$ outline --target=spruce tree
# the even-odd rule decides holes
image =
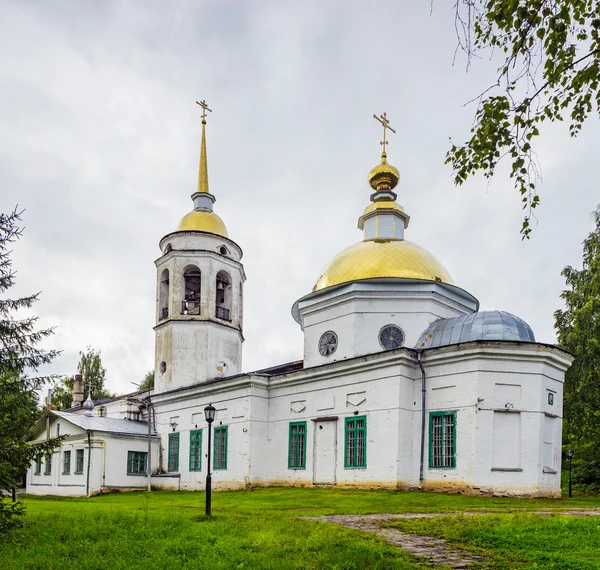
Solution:
[[[21,237],[22,229],[19,224],[22,212],[15,210],[8,214],[0,213],[0,435],[0,533],[17,524],[23,511],[23,503],[19,500],[13,502],[10,491],[17,484],[17,480],[28,468],[32,462],[50,453],[60,445],[60,437],[34,444],[27,441],[27,435],[40,414],[38,406],[37,393],[52,377],[41,373],[41,368],[51,362],[59,353],[55,350],[41,349],[41,343],[53,334],[53,329],[38,329],[37,324],[38,317],[32,316],[19,316],[18,311],[28,312],[38,299],[40,293],[15,299],[3,296],[15,284],[15,273],[12,268],[11,252],[9,247]]]

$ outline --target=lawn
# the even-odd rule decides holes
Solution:
[[[3,570],[24,569],[172,569],[189,568],[298,569],[303,568],[344,569],[412,569],[428,567],[423,561],[403,552],[368,534],[318,521],[298,519],[307,515],[422,512],[499,511],[493,519],[483,516],[463,522],[449,518],[402,522],[413,526],[410,532],[444,536],[465,547],[482,549],[492,554],[515,553],[520,568],[535,560],[545,561],[544,541],[569,549],[568,556],[588,566],[553,566],[557,568],[596,568],[600,562],[593,550],[599,550],[600,519],[563,517],[535,519],[518,511],[533,509],[600,507],[600,499],[540,500],[469,497],[458,495],[355,490],[266,488],[248,491],[222,492],[213,494],[213,517],[208,521],[204,515],[204,493],[165,492],[114,494],[87,499],[25,498],[27,510],[24,527],[0,538],[0,566]],[[504,541],[511,528],[518,529],[517,536],[507,545]],[[572,540],[556,540],[556,533],[572,536]]]

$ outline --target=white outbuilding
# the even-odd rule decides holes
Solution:
[[[205,132],[206,119],[203,115],[199,184],[192,197],[194,209],[183,218],[176,230],[162,238],[156,268],[155,389],[99,403],[90,411],[78,406],[67,412],[51,412],[35,433],[36,438],[46,437],[58,424],[70,436],[52,459],[47,476],[37,464],[28,473],[28,492],[83,495],[114,489],[147,488],[146,468],[150,463],[152,488],[201,490],[205,488],[209,436],[212,442],[213,489],[228,489],[264,485],[333,485],[372,488],[416,489],[527,496],[560,496],[562,408],[564,375],[573,357],[556,346],[536,342],[532,329],[520,318],[502,311],[479,311],[478,299],[454,283],[443,265],[430,253],[405,238],[410,216],[396,203],[399,174],[383,151],[380,163],[369,172],[370,202],[357,222],[364,238],[335,256],[318,278],[312,291],[293,304],[292,315],[304,332],[304,360],[243,374],[242,369],[244,267],[241,247],[230,238],[224,223],[213,211],[215,197],[209,192]],[[217,410],[210,434],[203,410],[211,402]],[[65,465],[82,465],[83,471],[64,473]]]

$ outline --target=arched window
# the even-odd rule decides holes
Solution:
[[[159,295],[159,320],[163,320],[169,317],[169,271],[165,268],[161,274],[160,282]]]
[[[184,271],[182,309],[181,314],[186,315],[200,315],[200,305],[201,275],[200,271],[197,266],[190,265],[185,267]]]
[[[231,319],[230,315],[231,311],[231,293],[232,289],[231,284],[231,278],[229,274],[223,270],[217,273],[216,282],[216,317],[225,320],[230,321]]]

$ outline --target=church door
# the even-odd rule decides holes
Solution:
[[[316,420],[315,425],[314,465],[313,482],[316,485],[335,485],[336,481],[337,427],[337,418],[328,418],[321,420]]]

